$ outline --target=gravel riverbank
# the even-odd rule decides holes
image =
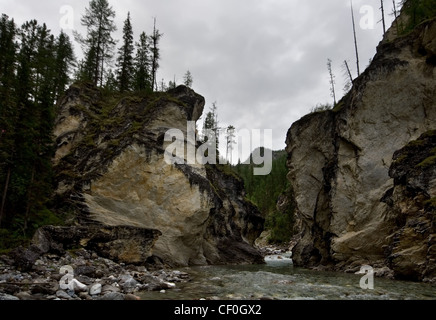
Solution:
[[[24,269],[17,265],[17,259],[4,255],[0,257],[0,300],[139,300],[138,292],[145,291],[158,291],[175,289],[180,282],[189,281],[189,274],[175,270],[148,270],[143,266],[128,265],[123,263],[118,263],[108,259],[100,257],[94,252],[84,249],[72,250],[61,256],[54,254],[46,254],[41,256],[30,266]]]

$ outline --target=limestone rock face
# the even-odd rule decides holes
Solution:
[[[187,137],[187,121],[198,121],[205,104],[204,98],[187,87],[181,86],[167,93],[156,93],[140,97],[129,97],[119,100],[104,97],[96,88],[73,86],[61,102],[55,133],[58,147],[55,159],[58,186],[56,191],[59,210],[76,212],[79,223],[96,223],[103,226],[118,227],[125,226],[159,231],[160,235],[153,245],[151,253],[170,265],[179,266],[212,264],[261,262],[262,258],[252,245],[262,231],[264,221],[257,209],[243,199],[245,195],[242,182],[219,166],[178,164],[172,165],[165,162],[165,148],[170,142],[164,142],[165,133],[170,129],[179,129]]]
[[[355,80],[351,92],[332,110],[308,115],[291,126],[287,138],[289,178],[293,186],[296,205],[296,231],[301,237],[294,250],[294,262],[298,265],[314,267],[320,265],[333,266],[337,269],[356,271],[364,264],[382,267],[389,264],[388,255],[391,262],[399,259],[396,255],[392,256],[392,242],[400,227],[397,223],[398,217],[398,204],[386,204],[386,193],[394,187],[394,180],[389,174],[395,152],[428,131],[436,128],[436,82],[435,78],[436,32],[436,21],[430,21],[419,26],[409,35],[381,43],[371,64],[363,74]],[[424,253],[424,241],[415,248]],[[425,198],[434,197],[434,191],[425,194]],[[416,262],[412,269],[416,269],[420,262]]]

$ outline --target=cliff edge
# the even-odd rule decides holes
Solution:
[[[333,110],[310,114],[293,124],[287,135],[289,178],[294,189],[294,199],[297,207],[295,232],[298,236],[298,242],[293,251],[295,264],[300,266],[325,268],[353,272],[358,271],[362,265],[372,265],[378,273],[400,278],[429,281],[436,278],[435,266],[436,252],[435,200],[436,192],[434,149],[432,134],[436,128],[436,20],[432,19],[420,24],[410,34],[381,42],[373,61],[364,73],[354,81],[352,89]],[[415,147],[413,154],[407,153],[411,143]],[[423,158],[415,159],[419,153]]]

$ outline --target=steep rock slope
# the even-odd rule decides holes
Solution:
[[[164,141],[165,133],[170,129],[180,129],[187,137],[187,121],[198,121],[203,111],[205,99],[188,88],[181,86],[167,93],[156,93],[139,97],[126,97],[122,100],[103,96],[101,91],[89,86],[72,86],[61,103],[55,129],[57,148],[55,159],[57,183],[56,197],[61,211],[72,211],[80,224],[97,223],[106,226],[123,226],[158,230],[160,234],[152,249],[152,254],[169,265],[178,266],[231,263],[262,262],[262,258],[252,245],[262,230],[264,221],[255,207],[244,200],[245,194],[242,181],[230,174],[226,174],[222,167],[206,165],[173,165],[165,163],[164,154],[168,142]]]
[[[395,236],[402,227],[398,223],[399,213],[397,199],[386,201],[394,186],[394,180],[389,175],[394,153],[426,132],[436,128],[436,81],[435,77],[436,55],[436,21],[432,20],[420,25],[410,34],[380,43],[376,55],[367,70],[354,82],[352,90],[333,110],[308,115],[291,126],[287,138],[289,178],[294,188],[296,206],[296,232],[300,238],[294,250],[294,260],[297,265],[313,267],[326,266],[342,270],[356,271],[364,264],[371,264],[374,268],[391,267],[397,276],[407,274],[401,268],[421,270],[413,273],[418,278],[424,278],[423,268],[409,263],[406,268],[397,256],[404,255],[405,248],[392,247]],[[426,251],[421,247],[429,237],[417,238],[409,244],[409,251],[417,250]],[[435,196],[435,189],[430,188],[422,194],[427,200]]]

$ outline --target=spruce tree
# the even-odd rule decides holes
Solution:
[[[2,15],[0,19],[0,195],[1,199],[0,206],[0,226],[1,228],[5,213],[6,198],[8,194],[13,163],[13,158],[15,146],[14,141],[14,133],[16,125],[16,120],[17,112],[15,95],[12,89],[16,85],[15,70],[15,63],[17,47],[15,40],[17,33],[16,25],[13,20],[10,20],[8,16]]]
[[[73,46],[70,39],[68,35],[62,31],[56,40],[55,55],[55,91],[54,93],[56,101],[60,98],[65,91],[67,86],[70,81],[70,70],[74,67],[75,59],[74,51]]]
[[[147,36],[145,32],[142,32],[140,36],[139,41],[136,45],[137,51],[134,63],[135,67],[134,82],[134,89],[137,91],[141,91],[147,89],[151,89],[152,85],[151,84],[151,76],[150,65],[151,67],[149,41]]]
[[[152,89],[153,91],[158,89],[157,80],[157,71],[160,67],[159,63],[160,59],[160,51],[159,44],[161,39],[163,35],[160,32],[156,27],[156,19],[154,19],[154,25],[153,32],[149,39],[150,39],[151,57],[151,76],[152,82],[151,80]]]
[[[112,34],[116,30],[116,26],[114,22],[115,12],[109,5],[108,0],[91,0],[85,14],[81,19],[81,24],[87,28],[87,32],[86,39],[76,32],[75,33],[76,40],[81,43],[86,58],[85,60],[84,71],[82,75],[86,80],[90,80],[96,85],[102,86],[103,82],[103,77],[105,65],[112,57],[115,44]]]
[[[192,87],[193,82],[193,78],[191,73],[189,70],[185,73],[184,78],[184,85],[190,88]]]
[[[117,78],[119,90],[120,92],[131,91],[134,73],[134,60],[133,55],[134,49],[133,36],[133,32],[131,23],[130,18],[130,11],[123,27],[123,43],[122,47],[118,50],[117,69]]]

